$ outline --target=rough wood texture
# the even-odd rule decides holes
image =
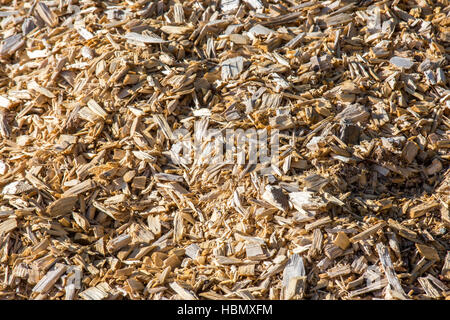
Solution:
[[[449,21],[450,7],[446,0],[328,0],[190,0],[182,1],[2,0],[0,7],[0,299],[105,300],[222,299],[449,299],[450,159]],[[224,143],[227,133],[233,132],[231,146]]]

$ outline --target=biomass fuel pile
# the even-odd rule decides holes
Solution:
[[[219,299],[311,299],[316,300],[347,299],[450,299],[450,93],[448,80],[450,45],[450,4],[448,0],[326,0],[201,0],[191,1],[153,0],[113,1],[71,0],[30,1],[0,0],[0,299],[102,300]]]

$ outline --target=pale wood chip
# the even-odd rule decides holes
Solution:
[[[168,285],[184,300],[198,300],[198,298],[195,294],[188,290],[182,287],[177,283],[175,282],[173,282]]]

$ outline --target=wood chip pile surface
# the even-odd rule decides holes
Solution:
[[[167,1],[98,1],[82,0],[20,1],[0,0],[0,299],[450,299],[450,169],[450,92],[448,85],[450,42],[450,4],[448,0],[368,1],[235,0]],[[201,146],[201,156],[189,164],[173,150],[182,139],[175,132],[182,127],[192,134],[213,129],[279,129],[280,155],[277,161],[252,166],[229,161],[212,164],[206,161],[212,157],[207,138]],[[261,173],[272,166],[273,174]]]

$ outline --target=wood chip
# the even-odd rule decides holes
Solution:
[[[283,274],[283,285],[286,289],[291,279],[295,277],[301,277],[305,276],[305,266],[304,268],[303,258],[301,257],[297,254],[293,254],[289,259],[284,269]]]
[[[234,79],[243,71],[244,65],[244,58],[242,57],[236,57],[227,60],[222,63],[222,69],[221,67],[222,73],[221,72],[222,77],[222,80]]]
[[[188,290],[180,286],[178,283],[174,282],[169,284],[172,289],[184,300],[198,300],[198,297],[194,296],[196,295],[194,294]]]
[[[287,196],[283,193],[281,188],[279,188],[268,185],[266,188],[265,192],[262,194],[261,198],[280,210],[285,211],[288,207],[288,200]]]
[[[33,288],[33,292],[41,293],[45,293],[50,290],[52,286],[56,283],[61,276],[66,270],[68,266],[61,264],[56,264],[53,270],[49,271]]]
[[[440,207],[440,204],[436,202],[432,203],[425,203],[414,207],[410,209],[409,214],[411,218],[417,218],[421,216],[430,211]]]
[[[417,243],[415,245],[420,254],[424,257],[429,260],[439,261],[440,259],[439,255],[436,249],[430,246],[425,245]]]
[[[394,289],[398,297],[399,295],[402,299],[406,299],[406,295],[395,272],[393,264],[388,251],[387,247],[382,244],[383,243],[378,243],[376,247],[382,265],[390,286]]]
[[[415,63],[411,60],[412,59],[395,56],[396,57],[393,57],[389,60],[391,64],[392,64],[397,67],[408,69],[412,67],[414,64]]]
[[[0,224],[0,234],[3,235],[4,235],[17,228],[17,220],[13,218],[12,219],[8,219],[1,223]]]
[[[64,215],[70,213],[74,207],[74,206],[77,201],[78,197],[76,196],[67,196],[69,197],[64,197],[59,199],[55,201],[49,206],[47,207],[47,211],[51,216],[55,216]]]
[[[50,27],[56,27],[58,23],[58,17],[50,10],[46,4],[40,1],[41,2],[38,2],[35,8],[37,12],[43,21]]]
[[[346,250],[350,244],[350,241],[346,234],[343,232],[339,232],[333,242],[336,246],[340,247],[342,250]]]
[[[150,36],[139,34],[134,32],[130,32],[124,35],[126,39],[144,43],[155,44],[159,44],[167,42],[159,37],[155,36]]]
[[[379,223],[356,235],[354,237],[350,238],[350,242],[357,242],[365,239],[369,237],[377,232],[387,224],[384,222],[379,222]]]

